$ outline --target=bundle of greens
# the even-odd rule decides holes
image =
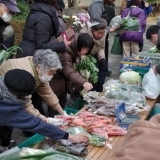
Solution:
[[[121,20],[121,16],[117,16],[113,18],[110,25],[111,25],[111,29],[110,30],[115,36],[119,34],[121,34],[122,31],[139,31],[139,20],[134,17],[130,17],[128,16],[122,19]]]
[[[18,49],[22,50],[22,49],[16,46],[12,46],[14,47],[11,47],[7,49],[8,48],[1,50],[0,51],[0,65],[12,55],[16,55],[16,50]]]
[[[95,146],[104,146],[106,142],[106,138],[103,137],[96,134],[95,134],[89,137],[89,143]]]
[[[85,59],[82,59],[80,63],[76,64],[76,69],[80,74],[80,71],[86,70],[91,73],[90,74],[89,78],[94,82],[92,83],[96,83],[98,80],[98,74],[99,70],[98,69],[95,65],[95,64],[97,61],[93,56],[89,55],[87,55]]]

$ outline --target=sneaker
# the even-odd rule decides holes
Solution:
[[[16,141],[12,139],[11,141],[10,139],[10,145],[9,143],[8,149],[10,149],[16,145]],[[1,140],[0,142],[0,147],[1,145]]]
[[[8,147],[4,147],[0,146],[0,153],[2,153],[8,150]]]
[[[12,139],[11,141],[10,139],[10,144],[8,148],[10,149],[16,145],[16,141]]]

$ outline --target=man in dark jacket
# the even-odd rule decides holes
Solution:
[[[57,53],[64,52],[66,48],[70,43],[70,41],[64,40],[64,42],[50,42],[52,36],[58,37],[59,23],[56,12],[56,8],[57,4],[55,0],[49,0],[51,1],[45,0],[35,0],[35,3],[32,4],[30,10],[30,12],[27,18],[26,23],[24,27],[22,38],[23,36],[23,38],[19,45],[22,49],[23,50],[23,54],[21,54],[19,50],[17,57],[18,58],[28,56],[33,56],[34,53],[36,49],[51,49]]]

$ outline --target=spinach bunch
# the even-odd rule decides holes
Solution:
[[[83,59],[80,63],[76,64],[76,69],[79,73],[81,69],[82,70],[86,70],[90,72],[90,76],[89,78],[94,82],[92,83],[96,83],[98,80],[98,74],[99,70],[95,65],[95,64],[97,61],[93,56],[89,55],[87,55],[85,59]]]

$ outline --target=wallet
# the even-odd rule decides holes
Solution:
[[[65,35],[68,41],[69,41],[75,36],[75,32],[74,32],[73,28],[68,28],[67,30],[60,35],[57,39],[60,43],[61,42],[63,41],[63,36]]]

